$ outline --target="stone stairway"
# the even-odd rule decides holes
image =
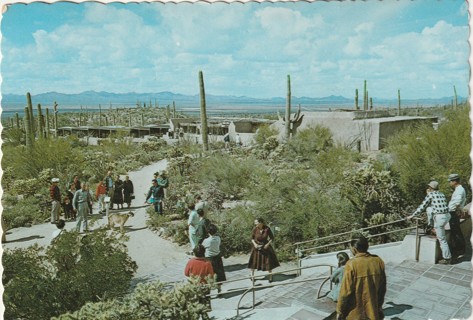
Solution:
[[[387,284],[387,292],[383,308],[386,319],[430,319],[434,320],[469,319],[472,313],[470,302],[472,298],[471,282],[472,278],[471,252],[464,260],[452,265],[440,265],[411,259],[407,259],[400,254],[404,247],[400,243],[396,245],[389,245],[373,246],[371,250],[383,258],[386,264]],[[272,284],[281,283],[289,283],[285,285],[269,288],[261,288],[256,291],[255,298],[255,309],[252,309],[252,294],[248,293],[242,300],[240,312],[240,317],[236,317],[236,307],[242,294],[251,284],[249,280],[234,284],[234,293],[230,296],[225,296],[212,300],[213,310],[211,314],[215,319],[310,320],[334,319],[335,303],[325,296],[330,288],[327,282],[321,291],[322,298],[316,299],[317,291],[322,280],[288,284],[292,282],[324,275],[328,276],[328,270],[321,274],[319,269],[308,269],[297,279],[294,274],[275,275]],[[304,264],[326,264],[333,261],[334,253],[324,255],[319,255],[306,260]],[[270,285],[266,278],[255,282],[263,287]]]

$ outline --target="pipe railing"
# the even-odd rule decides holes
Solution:
[[[300,276],[301,270],[313,268],[328,267],[329,269],[329,276],[320,276],[281,283],[255,286],[255,281],[264,279],[264,275],[243,277],[214,283],[215,285],[219,285],[250,279],[252,283],[251,287],[246,287],[229,290],[228,291],[208,294],[207,297],[214,298],[229,293],[233,293],[238,290],[245,290],[242,294],[238,302],[236,312],[237,310],[237,318],[240,313],[240,305],[243,298],[250,292],[252,292],[252,310],[254,310],[256,302],[256,290],[264,289],[279,286],[319,280],[323,280],[317,292],[317,299],[319,299],[321,291],[325,283],[329,281],[333,272],[334,265],[324,264],[314,265],[303,267],[301,265],[301,253],[310,251],[314,251],[321,248],[332,247],[338,245],[349,243],[352,240],[338,241],[308,248],[300,248],[301,245],[319,242],[319,241],[351,234],[385,226],[391,225],[405,221],[405,219],[401,219],[395,221],[358,229],[333,235],[295,243],[296,248],[296,252],[298,256],[298,267],[291,269],[270,274],[272,276],[279,274],[286,274],[289,272],[296,271],[296,276]],[[383,235],[405,231],[416,229],[416,243],[415,258],[418,262],[419,252],[419,218],[414,218],[415,226],[408,227],[384,232],[375,234],[368,235],[367,238],[371,238]],[[332,288],[332,283],[330,280],[330,291]]]
[[[249,279],[252,281],[252,285],[250,287],[246,287],[235,289],[230,290],[223,292],[216,293],[205,295],[208,297],[212,298],[224,295],[228,293],[233,293],[238,290],[245,290],[242,294],[238,302],[236,312],[237,310],[237,318],[240,313],[240,305],[243,298],[250,292],[252,292],[252,310],[254,310],[256,303],[256,290],[264,289],[269,288],[280,286],[319,280],[323,280],[318,289],[317,294],[317,299],[319,299],[322,288],[326,282],[330,280],[333,270],[334,266],[327,264],[320,264],[318,265],[314,265],[303,267],[299,267],[291,269],[278,272],[274,272],[269,276],[273,276],[279,274],[286,274],[290,272],[296,271],[296,275],[299,275],[301,270],[315,268],[328,267],[329,272],[329,276],[321,276],[309,278],[304,278],[306,279],[279,283],[272,283],[268,285],[255,285],[256,280],[262,280],[265,276],[260,275],[256,276],[252,275],[252,276],[245,277],[217,282],[213,283],[216,285],[220,285],[232,282],[240,281]],[[330,290],[332,290],[332,282],[330,282]]]
[[[401,219],[394,221],[371,226],[336,234],[327,236],[305,241],[297,242],[292,245],[296,246],[295,253],[296,251],[298,267],[300,266],[303,255],[306,252],[310,252],[317,251],[317,249],[332,247],[344,244],[348,244],[351,240],[337,241],[319,245],[307,248],[301,247],[302,246],[311,243],[316,243],[325,240],[333,238],[339,239],[341,236],[350,235],[356,233],[364,232],[371,229],[397,224],[401,222],[405,222],[407,219]],[[418,236],[419,218],[414,218],[415,222],[416,222],[415,226],[408,227],[384,232],[373,234],[369,234],[366,238],[372,238],[384,235],[406,231],[416,229],[416,259],[418,262],[418,252],[419,248],[418,243]]]

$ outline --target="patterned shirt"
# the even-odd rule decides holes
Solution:
[[[438,191],[431,191],[433,192],[429,192],[425,198],[422,203],[416,210],[413,214],[412,216],[415,216],[423,212],[428,208],[426,207],[431,207],[432,209],[432,213],[433,215],[438,214],[448,213],[448,209],[447,202],[445,195],[442,192]]]

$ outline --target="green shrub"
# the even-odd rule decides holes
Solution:
[[[242,198],[254,185],[259,183],[259,177],[265,173],[265,166],[260,160],[250,157],[243,161],[237,157],[232,157],[216,154],[211,157],[206,158],[201,161],[202,163],[196,175],[196,179],[205,187],[211,186],[218,189],[229,197],[237,198]]]
[[[387,214],[399,213],[404,206],[399,188],[396,180],[389,171],[378,171],[374,169],[373,165],[368,163],[359,168],[345,171],[345,183],[342,184],[342,195],[352,203],[354,207],[360,215],[361,221],[368,219],[374,214],[378,212],[383,212]]]
[[[279,132],[277,128],[272,127],[266,124],[259,127],[254,137],[254,142],[257,146],[262,147],[267,140],[269,138],[273,136],[277,136]]]
[[[304,161],[311,158],[318,153],[322,151],[326,151],[334,145],[332,135],[329,129],[320,125],[315,126],[306,128],[302,130],[298,131],[298,133],[287,142],[285,150],[286,150],[286,157],[290,158],[293,157],[301,157]]]
[[[3,202],[3,208],[2,217],[4,220],[8,229],[42,223],[50,216],[49,206],[41,208],[42,201],[37,198],[33,197],[26,197],[21,200],[17,200],[16,197],[4,197]]]
[[[399,176],[400,187],[408,201],[412,203],[420,203],[425,196],[425,185],[431,180],[437,180],[440,184],[440,189],[449,196],[451,191],[448,185],[447,176],[453,172],[460,174],[465,183],[471,175],[471,160],[469,156],[471,149],[471,124],[469,116],[470,107],[447,112],[445,121],[441,122],[437,130],[430,125],[414,127],[404,130],[388,141],[388,151],[393,154],[393,169]]]
[[[172,287],[158,281],[138,284],[134,291],[130,294],[120,299],[114,299],[109,301],[93,303],[88,303],[78,311],[71,313],[64,314],[52,319],[57,320],[81,320],[98,319],[121,320],[148,319],[164,320],[173,319],[190,320],[209,319],[208,313],[210,309],[208,305],[202,302],[204,292],[196,279],[191,279],[191,282],[186,284],[182,283]]]
[[[26,249],[6,250],[3,255],[4,277],[4,285],[5,319],[46,319],[70,311],[77,310],[87,302],[95,302],[122,296],[129,290],[131,280],[137,268],[136,264],[127,254],[127,250],[122,239],[117,237],[117,233],[101,229],[83,236],[73,232],[63,232],[55,242],[44,250],[35,246]]]
[[[252,210],[243,206],[236,206],[234,209],[230,209],[219,212],[215,212],[210,219],[218,228],[218,233],[222,239],[221,246],[221,252],[224,257],[228,257],[231,255],[236,253],[247,252],[251,249],[251,231],[253,230],[254,226],[255,215]]]

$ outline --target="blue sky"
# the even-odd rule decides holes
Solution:
[[[353,97],[356,89],[362,90],[366,78],[370,96],[395,99],[399,88],[404,99],[452,97],[454,84],[460,96],[468,97],[469,67],[468,3],[460,0],[422,0],[374,1],[353,1],[278,3],[208,3],[173,3],[103,4],[90,2],[81,4],[61,3],[48,4],[38,3],[10,5],[1,20],[1,60],[2,93],[35,94],[47,92],[78,93],[89,90],[123,93],[130,92],[142,93],[168,91],[184,94],[199,94],[198,71],[203,70],[206,90],[208,94],[244,96],[261,98],[286,97],[286,76],[291,75],[292,96],[324,97],[330,95]]]

